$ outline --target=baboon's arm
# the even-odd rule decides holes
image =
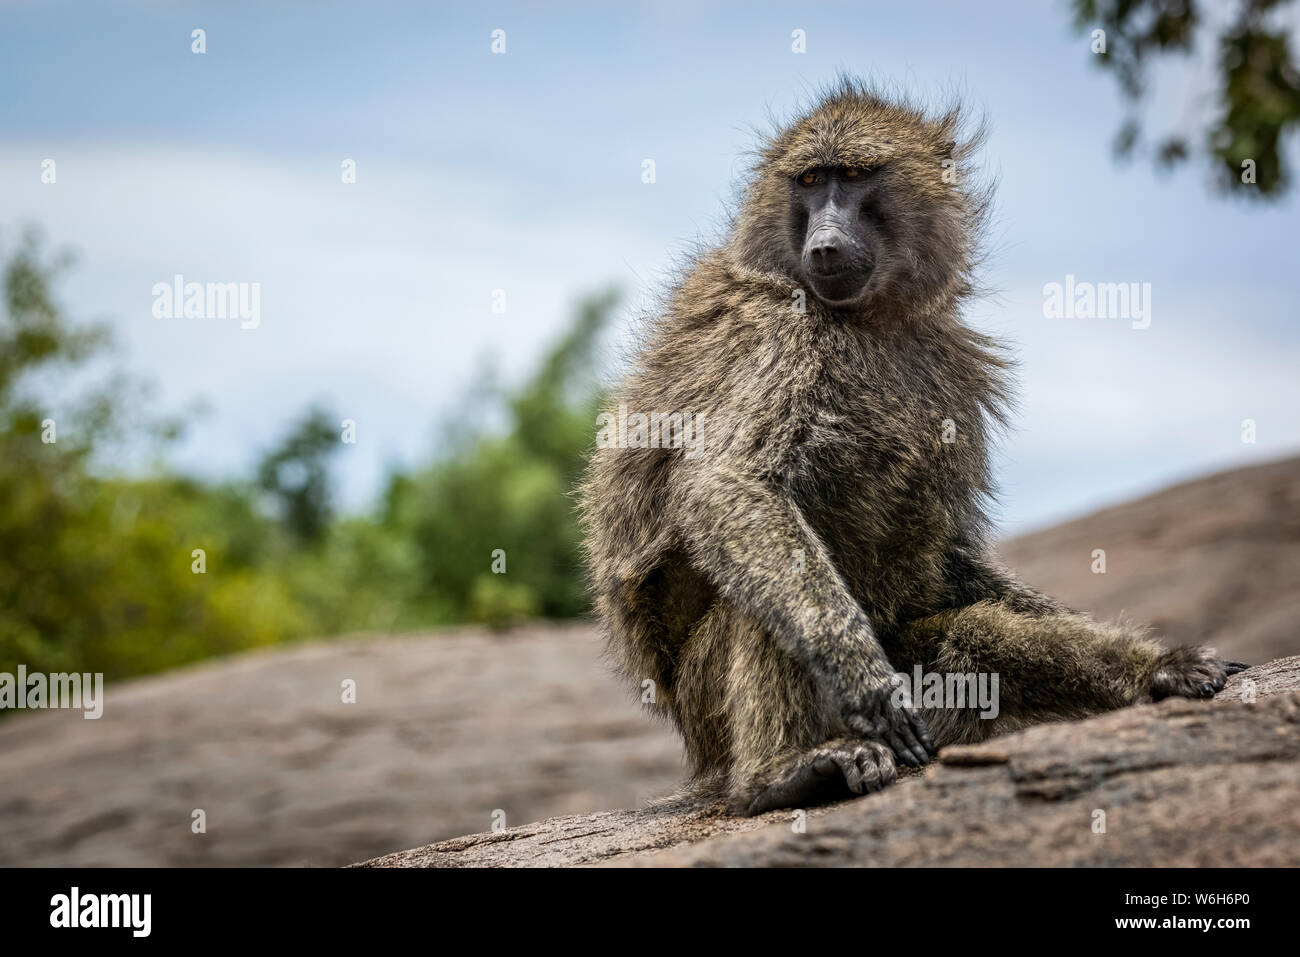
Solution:
[[[1015,612],[1036,616],[1075,613],[1071,609],[1056,599],[1035,590],[1021,581],[1003,567],[981,547],[973,545],[959,545],[950,552],[948,566],[949,580],[956,594],[956,605],[970,605],[982,601],[1000,601]]]
[[[892,706],[893,670],[867,617],[846,586],[823,543],[809,525],[789,492],[774,483],[726,467],[710,466],[691,471],[680,484],[680,526],[692,558],[727,600],[762,624],[781,646],[805,665],[839,710],[844,723],[854,731],[887,742],[903,760],[921,763],[929,759],[930,738],[917,712]]]

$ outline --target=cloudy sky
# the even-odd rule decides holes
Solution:
[[[939,99],[958,90],[993,121],[985,162],[1001,183],[987,281],[998,293],[972,309],[970,321],[1013,342],[1020,361],[1021,414],[1000,455],[1003,528],[1020,531],[1201,472],[1300,450],[1296,377],[1300,348],[1296,199],[1268,209],[1223,201],[1210,191],[1204,166],[1158,175],[1149,164],[1116,165],[1110,147],[1125,106],[1069,20],[1067,4],[873,3],[434,4],[430,3],[72,4],[51,1],[0,5],[0,247],[11,249],[21,223],[40,223],[52,244],[77,249],[81,262],[61,290],[73,315],[110,319],[132,370],[157,382],[159,410],[180,410],[199,397],[211,408],[175,455],[178,465],[215,476],[239,473],[315,398],[357,421],[359,442],[338,457],[345,503],[360,508],[378,491],[388,464],[421,462],[435,450],[436,429],[491,355],[507,380],[521,377],[565,323],[574,298],[614,281],[643,300],[690,245],[714,236],[757,129],[844,69]],[[165,321],[152,315],[152,287],[179,274],[196,281],[261,283],[261,324],[253,331],[226,320]],[[1137,331],[1125,320],[1045,318],[1042,287],[1070,275],[1081,281],[1151,283],[1151,326]],[[1211,110],[1208,51],[1158,75],[1146,114],[1157,130],[1190,129]],[[1257,422],[1257,443],[1241,443],[1244,418]],[[53,158],[58,181],[41,183],[41,161]],[[206,30],[206,54],[191,52],[193,29]],[[791,52],[792,30],[806,31],[807,53]],[[506,54],[491,53],[492,30],[505,30]],[[656,183],[641,183],[642,160],[656,161]],[[341,183],[343,160],[356,161],[356,183]],[[492,290],[506,290],[506,312],[492,312]]]

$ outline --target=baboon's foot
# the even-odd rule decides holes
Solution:
[[[1222,659],[1214,650],[1200,647],[1179,647],[1166,652],[1154,673],[1150,692],[1154,701],[1173,696],[1193,698],[1211,698],[1223,688],[1228,676],[1244,671],[1249,666],[1239,662]]]
[[[855,739],[838,739],[794,757],[773,776],[740,811],[748,817],[774,809],[823,803],[856,794],[863,794],[880,790],[897,779],[894,753],[889,746],[875,741]]]

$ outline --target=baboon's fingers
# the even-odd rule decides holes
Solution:
[[[746,816],[754,816],[774,809],[797,806],[814,795],[818,787],[830,774],[840,772],[837,764],[827,755],[802,766],[786,777],[768,786],[753,799],[745,810]]]
[[[890,785],[897,781],[897,775],[896,764],[892,753],[883,753],[876,756],[876,764],[880,771],[881,779],[883,785]]]
[[[838,765],[832,756],[828,752],[815,756],[810,764],[819,777],[824,778],[830,776],[838,771]]]
[[[924,763],[908,746],[899,734],[892,729],[886,729],[885,734],[885,740],[901,760],[910,765],[919,766]]]
[[[1227,674],[1231,675],[1239,673],[1250,668],[1250,665],[1236,661],[1227,661],[1223,661]]]
[[[853,754],[843,755],[840,761],[840,769],[851,792],[855,794],[862,794],[866,789],[863,775]]]
[[[924,752],[924,757],[928,760],[937,750],[934,744],[926,723],[919,711],[909,709],[906,713],[910,724],[910,729],[915,735]]]
[[[871,739],[879,739],[879,731],[875,724],[866,720],[862,715],[856,714],[846,715],[845,722],[850,730],[864,738]]]
[[[913,723],[919,721],[919,716],[911,711],[904,711],[903,720],[898,723],[896,730],[909,750],[917,759],[917,764],[928,763],[929,755],[926,749],[921,743]]]
[[[921,742],[931,757],[938,751],[935,745],[927,724],[922,716],[918,713],[913,712],[913,725]]]
[[[873,761],[860,758],[858,762],[858,772],[861,778],[864,793],[874,793],[884,788],[884,783],[880,778],[879,772]]]
[[[882,762],[876,752],[865,750],[858,754],[858,765],[860,769],[865,789],[870,793],[881,790],[896,779],[896,772],[891,762]]]
[[[913,730],[912,720],[922,721],[917,713],[905,711],[903,720],[898,720],[892,715],[884,715],[871,722],[861,715],[851,715],[845,719],[849,729],[867,739],[885,743],[906,763],[919,766],[928,762],[929,754],[926,748],[921,744]]]

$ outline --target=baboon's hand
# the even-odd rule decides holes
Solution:
[[[881,790],[896,780],[895,757],[888,746],[876,741],[841,740],[832,742],[796,757],[783,772],[745,805],[742,812],[750,817],[777,808],[798,806],[825,798],[828,785],[839,779],[852,794],[870,793]]]
[[[1215,650],[1199,647],[1180,647],[1166,651],[1158,662],[1152,680],[1150,691],[1153,701],[1173,696],[1193,698],[1210,698],[1223,688],[1228,676],[1244,670],[1249,666],[1239,662],[1222,659]]]
[[[871,682],[864,691],[844,696],[841,702],[841,717],[850,729],[868,739],[884,743],[892,749],[899,760],[907,764],[918,766],[927,763],[936,750],[929,731],[921,715],[909,702],[899,705],[895,691],[898,685],[895,676],[890,676]]]

